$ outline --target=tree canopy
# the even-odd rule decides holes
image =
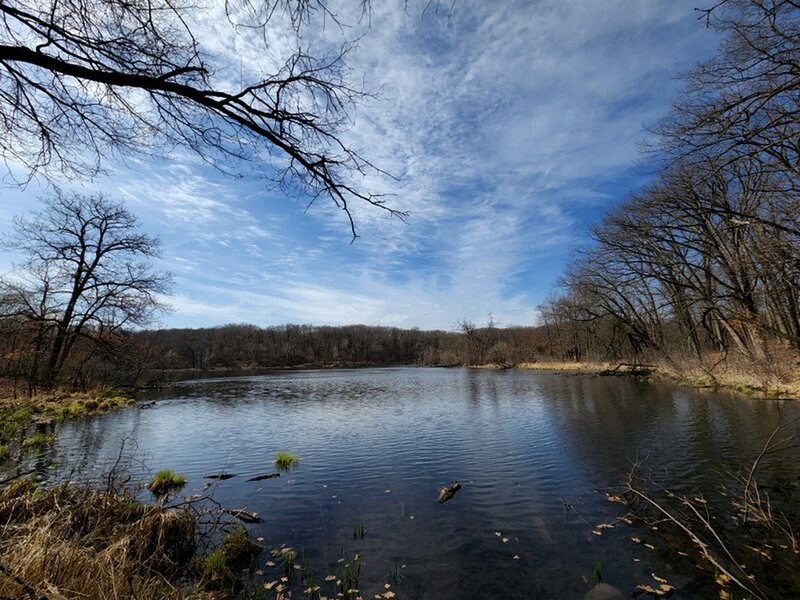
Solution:
[[[353,85],[344,60],[350,45],[317,54],[308,48],[301,31],[317,16],[335,24],[337,19],[322,0],[226,0],[227,34],[248,31],[248,42],[261,44],[263,54],[269,54],[278,40],[287,49],[273,71],[251,78],[243,68],[231,74],[238,57],[216,55],[204,35],[201,6],[167,0],[3,0],[0,4],[0,153],[12,172],[21,165],[26,179],[38,173],[90,177],[98,173],[109,153],[148,152],[163,156],[178,148],[190,150],[218,169],[238,172],[243,161],[292,190],[302,189],[313,198],[328,197],[346,212],[355,236],[349,202],[363,201],[402,216],[385,205],[381,197],[361,188],[357,175],[376,169],[341,137],[357,104],[369,95],[361,86]]]

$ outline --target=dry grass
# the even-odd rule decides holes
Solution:
[[[659,362],[653,376],[694,387],[733,390],[748,396],[765,396],[791,398],[800,398],[800,357],[795,353],[783,347],[770,348],[769,356],[760,361],[755,361],[739,355],[705,355],[701,364],[695,359],[673,360],[668,364],[663,361]],[[547,361],[518,364],[517,368],[525,369],[593,374],[614,369],[618,363]]]
[[[738,354],[709,354],[704,356],[701,364],[694,360],[676,360],[670,365],[661,365],[658,372],[665,377],[698,387],[710,387],[734,390],[747,395],[800,398],[800,358],[795,351],[783,347],[775,346],[770,348],[767,356],[757,361]]]
[[[17,482],[0,492],[0,572],[0,597],[31,597],[31,590],[52,600],[67,598],[94,598],[98,600],[132,598],[145,600],[184,598],[185,594],[175,582],[185,577],[194,560],[197,528],[195,516],[189,511],[141,504],[125,493],[104,492],[67,485],[44,491],[35,491],[29,482]]]
[[[516,368],[535,370],[560,371],[565,371],[591,373],[598,373],[615,367],[616,365],[610,363],[588,362],[547,361],[519,363]]]

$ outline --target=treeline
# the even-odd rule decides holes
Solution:
[[[656,128],[657,138],[650,151],[661,166],[655,181],[610,211],[591,233],[591,242],[576,252],[556,292],[541,306],[542,321],[563,331],[568,353],[575,358],[601,357],[694,362],[709,369],[732,354],[760,367],[794,366],[800,343],[800,109],[800,5],[790,1],[730,0],[719,3],[704,14],[708,24],[725,37],[716,56],[687,75],[685,93],[675,101],[673,113]]]
[[[545,333],[536,328],[499,328],[492,325],[480,327],[464,321],[457,331],[431,331],[360,325],[338,326],[286,325],[263,328],[242,324],[203,329],[172,329],[137,333],[135,337],[140,344],[149,348],[151,353],[146,362],[146,369],[153,372],[189,369],[201,371],[220,369],[241,369],[301,367],[416,365],[421,366],[447,366],[492,363],[508,366],[535,359],[538,354],[548,351],[544,342]]]
[[[491,323],[481,327],[464,320],[455,331],[431,331],[360,325],[338,326],[284,325],[263,328],[246,324],[232,324],[214,328],[145,330],[132,333],[123,331],[75,338],[54,386],[79,389],[107,385],[138,386],[215,371],[242,371],[275,368],[313,368],[407,365],[416,366],[453,366],[494,364],[504,367],[560,356],[558,348],[549,344],[556,332],[543,327],[520,327],[500,328]],[[16,393],[34,393],[43,387],[36,377],[42,351],[53,341],[43,337],[36,323],[17,318],[0,319],[0,377],[13,383]]]

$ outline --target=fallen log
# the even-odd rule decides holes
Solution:
[[[237,518],[246,523],[264,523],[263,519],[256,514],[258,513],[250,512],[244,509],[240,509],[222,509],[222,512],[229,514],[236,518]]]
[[[232,478],[236,476],[235,474],[223,473],[219,474],[215,474],[209,475],[204,476],[205,479],[220,480],[220,481],[225,480]]]
[[[260,475],[247,479],[246,482],[259,481],[267,479],[275,478],[280,476],[280,472],[276,472],[272,473]]]

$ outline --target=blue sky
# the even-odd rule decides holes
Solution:
[[[445,1],[436,12],[424,2],[376,1],[368,31],[342,7],[341,18],[353,28],[328,27],[312,34],[314,44],[338,44],[343,36],[364,35],[347,60],[354,73],[381,96],[357,108],[353,124],[343,136],[373,162],[399,179],[372,174],[358,182],[373,190],[390,193],[392,207],[411,212],[407,224],[369,205],[353,207],[359,237],[352,245],[346,216],[320,199],[308,209],[303,198],[286,198],[264,180],[269,165],[249,165],[253,175],[229,179],[182,151],[158,162],[142,156],[105,164],[107,174],[89,182],[58,182],[67,189],[102,191],[124,202],[140,219],[144,230],[163,239],[162,268],[174,273],[173,312],[160,319],[164,327],[204,327],[230,323],[251,323],[262,326],[286,323],[352,324],[452,329],[462,317],[484,324],[490,312],[502,326],[535,324],[537,308],[564,267],[571,249],[605,210],[647,180],[637,148],[646,137],[644,126],[664,117],[682,85],[676,77],[712,54],[718,42],[697,18],[698,0],[529,0],[488,2],[457,0],[449,12]],[[257,73],[265,57],[242,37],[234,37],[213,9],[197,20],[204,42],[220,55],[241,57],[239,68]],[[48,184],[38,179],[24,189],[0,187],[0,234],[9,230],[11,217],[31,209]],[[15,256],[0,256],[0,270],[7,272]],[[270,47],[280,55],[280,38]]]

